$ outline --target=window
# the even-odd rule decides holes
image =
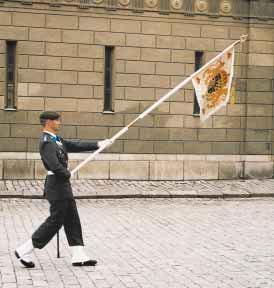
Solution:
[[[112,102],[113,90],[112,88],[113,84],[113,61],[114,47],[108,46],[106,46],[105,49],[105,63],[104,82],[104,112],[113,112]]]
[[[195,71],[196,71],[201,68],[203,64],[203,60],[204,52],[200,51],[195,51]],[[194,90],[194,109],[193,114],[200,114],[200,110],[199,103],[198,105],[196,94]]]
[[[7,41],[6,44],[6,73],[6,94],[5,105],[5,109],[9,109],[12,110],[16,109],[15,101],[16,81],[16,41]]]

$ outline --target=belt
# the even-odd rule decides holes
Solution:
[[[51,171],[47,171],[47,175],[53,175],[55,174]]]

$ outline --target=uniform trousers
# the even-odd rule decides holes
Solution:
[[[69,246],[82,246],[84,245],[83,241],[82,230],[79,215],[77,209],[76,203],[74,199],[66,199],[64,200],[48,200],[50,204],[50,216],[40,226],[32,235],[32,241],[34,248],[42,249],[54,236],[59,230],[63,225],[65,232],[66,236]]]

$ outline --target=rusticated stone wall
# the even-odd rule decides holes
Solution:
[[[194,72],[195,51],[204,51],[206,62],[243,34],[249,34],[249,39],[236,58],[237,93],[236,104],[228,106],[202,124],[197,116],[193,114],[194,96],[192,85],[187,86],[160,106],[156,111],[137,123],[108,150],[109,153],[134,154],[148,154],[201,155],[273,155],[274,41],[274,2],[269,0],[257,1],[247,1],[165,0],[137,1],[130,0],[32,1],[0,1],[0,150],[4,152],[37,152],[40,129],[38,118],[42,110],[56,110],[61,112],[63,124],[62,135],[67,138],[100,139],[110,137],[186,77]],[[8,111],[4,109],[6,88],[6,40],[17,40],[17,84],[16,111]],[[115,69],[114,86],[114,114],[103,114],[104,46],[114,46]]]

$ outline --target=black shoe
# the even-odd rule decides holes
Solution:
[[[74,266],[96,266],[97,262],[96,260],[87,260],[89,261],[79,262],[75,262],[71,264]]]
[[[20,257],[17,251],[15,249],[15,255],[26,268],[34,268],[35,266],[35,264],[31,261],[27,261],[21,258]]]

